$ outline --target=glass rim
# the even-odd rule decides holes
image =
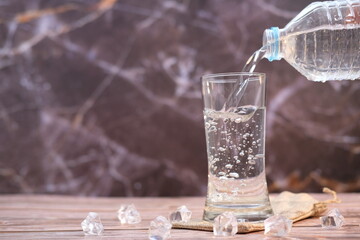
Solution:
[[[242,76],[257,77],[261,78],[265,78],[266,76],[266,74],[265,73],[255,72],[228,72],[224,73],[218,73],[206,74],[201,77],[202,80],[209,80],[209,78],[227,77]],[[215,80],[221,80],[219,79],[212,79]],[[225,80],[224,78],[223,80]]]

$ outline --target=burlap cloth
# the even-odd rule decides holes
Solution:
[[[337,197],[336,192],[333,191],[327,188],[323,188],[323,192],[327,193],[332,194],[333,198],[325,201],[319,201],[315,199],[307,193],[303,193],[295,194],[287,191],[283,192],[277,196],[270,199],[274,214],[282,215],[287,217],[295,222],[311,217],[320,215],[322,213],[327,209],[327,204],[332,203],[339,203],[340,201]],[[213,227],[212,223],[205,221],[195,219],[185,223],[173,223],[173,228],[184,229],[200,230],[209,231],[213,231]],[[248,223],[238,223],[238,233],[245,233],[264,230],[264,223]]]

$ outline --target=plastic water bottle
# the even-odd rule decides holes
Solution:
[[[283,58],[301,73],[310,80],[317,81],[338,80],[351,80],[360,78],[360,0],[338,0],[336,1],[314,2],[307,7],[302,11],[282,29],[275,27],[265,30],[263,37],[263,41],[264,57],[271,61],[275,60],[279,60]]]

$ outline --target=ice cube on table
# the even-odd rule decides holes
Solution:
[[[141,222],[141,218],[140,214],[135,207],[134,204],[127,205],[123,204],[125,205],[121,205],[117,213],[118,218],[122,225],[123,224],[136,224]]]
[[[275,236],[280,237],[285,236],[290,233],[290,232],[292,228],[292,220],[291,220],[284,216],[280,215],[275,215],[268,218],[264,221],[264,228],[265,226],[264,234],[270,236]]]
[[[85,235],[100,235],[103,233],[104,229],[103,225],[98,214],[94,212],[89,212],[87,217],[82,221],[81,226],[83,231]]]
[[[320,217],[321,224],[322,228],[328,228],[326,229],[337,228],[341,228],[344,223],[344,218],[341,214],[339,210],[336,208],[334,209],[332,209],[327,215]]]
[[[191,218],[192,212],[184,205],[182,206],[181,206],[175,211],[170,214],[169,219],[172,222],[188,222]]]
[[[172,226],[172,225],[168,219],[162,216],[159,216],[154,219],[154,220],[150,222],[149,233],[148,237],[149,237],[150,240],[165,240],[169,238],[170,238],[170,233]]]
[[[213,227],[213,234],[216,236],[233,236],[237,233],[238,229],[238,222],[235,216],[232,212],[224,212],[216,217],[214,220]]]

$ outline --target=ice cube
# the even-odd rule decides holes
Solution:
[[[170,214],[169,219],[172,222],[188,222],[191,218],[192,213],[185,205],[181,206],[175,211]]]
[[[162,216],[159,216],[154,219],[154,220],[150,222],[149,233],[149,239],[152,240],[164,240],[170,238],[170,231],[172,227],[172,224],[166,218]]]
[[[83,231],[85,235],[100,235],[103,233],[104,229],[102,224],[100,218],[97,213],[93,212],[89,212],[87,217],[82,221],[81,226]]]
[[[266,219],[264,222],[265,229],[264,233],[265,235],[282,237],[290,233],[292,226],[292,221],[286,217],[284,216],[279,215],[275,215]]]
[[[214,220],[213,227],[213,234],[216,236],[233,236],[237,233],[238,229],[238,223],[236,218],[232,212],[224,212],[216,217]]]
[[[139,223],[141,222],[141,218],[140,214],[135,207],[134,204],[129,204],[131,205],[121,205],[118,211],[118,218],[122,225],[123,224],[134,224]]]
[[[344,217],[342,216],[337,208],[333,209],[325,216],[320,217],[321,223],[322,228],[328,228],[326,229],[337,228],[341,228],[344,223]]]

